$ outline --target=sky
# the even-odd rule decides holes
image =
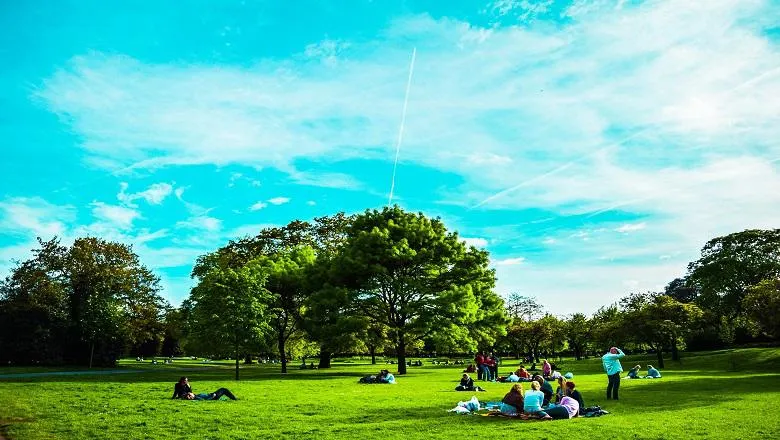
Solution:
[[[497,292],[534,296],[553,314],[589,313],[632,292],[658,290],[684,272],[708,239],[749,228],[777,228],[780,218],[780,0],[637,1],[627,0],[369,1],[103,1],[41,0],[0,3],[0,276],[8,275],[16,262],[30,257],[36,238],[60,237],[65,243],[89,235],[128,243],[160,278],[164,296],[176,306],[189,294],[191,265],[198,256],[268,226],[340,212],[354,213],[387,205],[398,150],[393,203],[440,218],[470,244],[488,249],[498,278]],[[412,57],[416,49],[400,145],[398,141]]]

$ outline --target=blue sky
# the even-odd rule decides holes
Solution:
[[[393,199],[405,208],[440,217],[470,243],[488,248],[498,273],[500,292],[532,295],[554,313],[590,312],[630,292],[658,289],[683,272],[708,238],[744,229],[778,227],[780,196],[780,5],[776,0],[562,1],[237,1],[135,2],[69,1],[3,2],[0,12],[0,273],[7,274],[15,259],[28,258],[36,236],[61,236],[65,242],[89,234],[129,243],[161,277],[165,295],[176,305],[189,294],[191,264],[197,256],[262,227],[341,211],[354,212],[386,205],[412,49],[417,51]]]

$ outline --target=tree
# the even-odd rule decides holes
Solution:
[[[676,278],[665,287],[664,294],[673,298],[682,303],[691,303],[696,301],[699,295],[699,293],[694,285],[693,287],[687,278]]]
[[[780,279],[772,279],[770,280],[765,280],[750,288],[747,294],[743,300],[743,306],[748,316],[756,322],[761,330],[767,335],[776,339],[780,338]]]
[[[544,309],[538,302],[535,297],[524,296],[518,293],[511,293],[507,299],[506,304],[507,313],[510,318],[520,318],[526,321],[531,321],[539,318],[544,315]]]
[[[300,329],[301,317],[307,292],[306,288],[305,275],[315,259],[314,250],[306,245],[293,248],[279,250],[273,256],[261,257],[256,261],[262,265],[267,276],[265,283],[265,289],[270,293],[270,302],[268,306],[268,311],[271,317],[270,324],[276,336],[276,341],[281,363],[281,373],[287,373],[287,359],[285,346],[290,336]]]
[[[447,333],[452,337],[474,344],[468,329],[479,322],[479,306],[489,304],[495,282],[495,272],[488,268],[488,253],[474,247],[466,248],[456,234],[448,233],[441,220],[428,218],[421,214],[410,214],[395,206],[381,210],[367,211],[354,219],[341,252],[335,259],[332,271],[335,279],[333,284],[347,289],[357,310],[372,323],[386,327],[395,346],[400,374],[406,374],[406,351],[409,344],[433,335]],[[498,315],[503,317],[503,304],[500,299],[494,302],[501,305]]]
[[[565,322],[565,331],[569,347],[574,353],[576,360],[581,360],[588,348],[588,344],[591,338],[591,322],[583,313],[575,313],[568,318]]]
[[[209,344],[213,352],[219,352],[225,347],[231,347],[235,358],[235,378],[239,381],[239,361],[243,354],[250,352],[261,343],[263,337],[269,330],[267,305],[272,301],[272,295],[264,287],[268,275],[266,266],[254,260],[236,269],[229,267],[214,267],[200,277],[199,283],[192,289],[189,299],[192,305],[191,327],[193,336],[203,343]]]
[[[755,286],[765,279],[775,279],[780,277],[780,228],[770,230],[748,230],[715,238],[706,243],[699,259],[689,264],[687,276],[691,286],[697,288],[700,293],[697,303],[703,308],[715,310],[720,315],[734,319],[742,314],[742,301],[751,286]]]

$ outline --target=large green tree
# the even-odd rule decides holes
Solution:
[[[711,310],[732,320],[743,314],[743,300],[749,288],[767,279],[775,279],[780,277],[780,228],[770,230],[747,230],[715,238],[706,243],[699,259],[688,264],[688,283],[699,292],[697,302],[702,308]]]
[[[780,279],[773,279],[771,280],[765,280],[750,288],[748,293],[743,300],[743,305],[748,315],[758,326],[760,330],[767,335],[776,339],[780,338]]]
[[[440,219],[430,219],[421,213],[413,215],[396,206],[380,210],[370,210],[355,217],[342,250],[334,260],[333,272],[338,282],[350,292],[357,311],[374,323],[387,328],[389,337],[395,345],[400,375],[406,373],[406,347],[433,335],[446,333],[467,346],[476,344],[474,333],[476,326],[506,325],[503,301],[492,290],[495,283],[495,272],[488,268],[488,253],[473,247],[467,248],[455,233],[449,233]],[[485,315],[501,318],[496,322],[482,321],[480,307],[494,308],[498,309]]]
[[[244,354],[252,352],[261,344],[264,336],[270,329],[268,323],[268,306],[272,301],[272,296],[264,286],[269,275],[267,267],[257,260],[253,260],[235,269],[230,267],[214,267],[199,277],[199,282],[191,291],[189,299],[192,309],[190,319],[191,337],[198,341],[197,346],[211,353],[224,353],[227,347],[235,357],[235,378],[239,381],[239,361]]]
[[[592,324],[588,317],[581,313],[575,313],[568,318],[565,322],[565,333],[569,347],[574,353],[576,360],[582,359],[588,348],[591,338]]]

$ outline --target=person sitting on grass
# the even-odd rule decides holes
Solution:
[[[521,418],[526,419],[530,417],[539,418],[543,420],[550,420],[552,419],[542,408],[544,398],[544,394],[540,390],[542,385],[536,380],[530,383],[531,390],[526,392],[524,396],[523,411]]]
[[[477,369],[474,364],[469,364],[465,370],[463,371],[466,373],[476,373],[477,371]]]
[[[469,375],[464,373],[460,381],[460,384],[454,389],[457,391],[486,391],[478,386],[474,386],[474,381]]]
[[[516,409],[515,412],[522,412],[524,408],[524,391],[521,383],[517,383],[512,386],[507,394],[502,398],[502,403],[506,405],[510,405]]]
[[[549,408],[544,412],[553,419],[566,419],[573,418],[578,416],[580,407],[578,402],[570,397],[564,396],[561,401],[560,405]]]
[[[650,378],[654,379],[657,378],[661,378],[661,374],[660,374],[659,370],[655,369],[652,365],[648,365],[648,374],[644,377],[646,378]]]
[[[641,365],[637,365],[631,369],[628,373],[626,377],[628,379],[636,379],[640,378],[639,373],[640,368],[641,370]]]
[[[550,363],[545,359],[543,361],[542,371],[542,375],[545,379],[549,377],[551,377],[550,376],[552,372],[552,367]]]
[[[519,377],[525,379],[531,379],[531,377],[529,373],[522,364],[519,369],[515,371],[515,374]]]
[[[565,395],[577,401],[580,408],[585,408],[584,400],[580,392],[576,390],[576,386],[575,382],[571,381],[566,381],[566,390]]]
[[[187,377],[181,377],[179,381],[175,384],[174,393],[172,399],[195,400],[219,400],[223,395],[233,400],[238,400],[227,388],[220,388],[212,393],[206,393],[194,394],[190,385]]]
[[[565,396],[566,386],[566,381],[563,376],[559,376],[556,380],[558,385],[555,392],[555,403],[560,403],[561,399]]]
[[[543,394],[544,398],[542,406],[548,406],[554,394],[553,390],[552,385],[541,376],[536,374],[532,379],[540,384],[540,390]]]
[[[394,376],[390,371],[385,369],[386,370],[381,370],[378,378],[378,383],[395,384],[396,382]]]

